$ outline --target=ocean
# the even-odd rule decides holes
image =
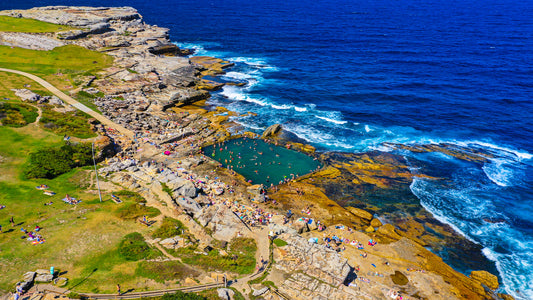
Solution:
[[[483,254],[495,263],[505,291],[520,299],[533,299],[533,1],[487,1],[401,0],[341,1],[337,0],[309,1],[284,0],[254,1],[169,0],[157,2],[136,0],[78,1],[36,1],[0,2],[0,9],[21,8],[48,5],[132,6],[138,9],[148,23],[170,28],[171,40],[183,47],[196,49],[196,55],[216,56],[236,62],[223,78],[245,82],[243,87],[227,86],[214,94],[208,104],[221,105],[238,112],[255,112],[257,116],[235,118],[245,129],[259,132],[274,123],[282,123],[284,128],[322,151],[362,152],[370,150],[395,151],[413,162],[413,171],[439,177],[439,181],[416,178],[410,188],[423,206],[441,221],[451,225],[456,231],[483,247]],[[384,146],[383,141],[408,145],[446,143],[481,153],[489,159],[482,163],[462,160],[439,152],[416,153]]]

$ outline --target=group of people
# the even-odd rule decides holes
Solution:
[[[39,232],[41,230],[40,226],[37,225],[34,230],[35,231],[29,231],[23,228],[21,228],[21,230],[24,234],[24,239],[25,237],[28,241],[32,242],[33,245],[42,244],[45,242],[45,241]]]

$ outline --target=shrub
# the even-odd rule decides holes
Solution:
[[[273,241],[273,242],[276,246],[281,247],[285,246],[286,244],[287,246],[287,242],[281,239],[278,238]]]
[[[179,291],[175,292],[177,293],[171,294],[166,294],[161,297],[161,300],[206,300],[207,298],[194,294],[190,293],[186,293]]]
[[[88,165],[92,163],[91,147],[87,144],[65,144],[58,148],[46,148],[37,152],[34,152],[29,155],[28,165],[25,171],[25,175],[29,178],[54,178],[69,171],[73,168]]]
[[[162,222],[160,227],[155,230],[152,234],[153,239],[154,238],[161,238],[163,239],[173,237],[182,234],[182,230],[183,231],[187,229],[183,224],[183,223],[178,220],[167,217],[165,217]]]
[[[158,216],[161,212],[157,208],[144,206],[137,203],[129,203],[124,205],[117,209],[116,213],[117,217],[125,220],[129,220],[139,218],[143,216],[152,217]]]
[[[195,277],[200,275],[200,272],[189,267],[178,261],[150,262],[142,261],[138,263],[135,273],[137,276],[149,278],[161,283],[170,280],[183,280],[188,277]]]
[[[251,273],[254,269],[256,262],[255,255],[257,248],[254,240],[249,238],[235,238],[230,243],[231,249],[226,256],[220,256],[217,250],[210,251],[208,255],[197,254],[193,253],[185,253],[181,256],[184,262],[191,265],[196,265],[208,270],[223,270],[243,274]]]
[[[142,235],[138,232],[134,232],[129,234],[124,237],[119,245],[119,252],[121,256],[130,261],[136,261],[142,259],[148,259],[157,257],[160,255],[159,251],[151,248],[145,241]]]
[[[44,109],[39,123],[46,125],[44,127],[59,135],[69,135],[80,138],[89,138],[97,135],[91,130],[91,127],[88,121],[90,117],[89,115],[80,111],[72,111],[64,113],[58,112],[48,109]]]
[[[140,194],[132,191],[126,190],[122,190],[120,191],[114,192],[114,196],[115,195],[123,199],[123,200],[127,199],[128,200],[132,200],[136,202],[137,203],[146,203],[146,199],[141,196]]]
[[[34,122],[38,116],[37,109],[31,105],[23,104],[17,104],[0,102],[0,124],[3,125],[13,127],[21,127]]]

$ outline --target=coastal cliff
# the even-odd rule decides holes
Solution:
[[[95,96],[93,102],[106,118],[135,132],[135,141],[111,134],[121,150],[101,171],[112,182],[128,189],[140,191],[156,205],[164,206],[170,215],[183,221],[201,245],[215,246],[217,241],[228,242],[250,229],[235,216],[237,210],[229,204],[233,201],[271,211],[274,216],[268,226],[286,245],[273,246],[273,263],[266,279],[278,287],[279,293],[293,299],[382,299],[400,292],[407,299],[500,299],[507,296],[497,294],[498,278],[485,271],[474,272],[468,277],[454,270],[426,247],[436,249],[444,243],[470,244],[448,227],[436,221],[423,209],[410,203],[401,208],[410,211],[410,217],[384,213],[398,208],[393,205],[379,208],[368,204],[367,198],[386,197],[409,192],[407,188],[415,177],[400,156],[377,152],[359,154],[339,153],[314,153],[324,165],[322,169],[268,190],[270,200],[276,200],[276,205],[251,203],[249,185],[244,177],[219,167],[218,163],[200,153],[202,146],[221,142],[236,136],[231,133],[239,125],[230,121],[229,116],[236,115],[222,107],[205,109],[204,102],[215,87],[201,76],[221,74],[232,63],[214,58],[189,58],[190,51],[178,47],[169,40],[168,29],[144,23],[141,15],[132,7],[103,8],[57,6],[21,10],[1,11],[0,15],[32,19],[79,28],[56,33],[31,34],[14,32],[0,34],[0,44],[31,49],[48,50],[72,43],[114,57],[113,65],[94,77],[79,75],[76,80],[84,83],[71,90],[72,94],[82,91]],[[289,208],[297,213],[289,222],[282,217]],[[334,236],[342,241],[332,248],[325,240]],[[280,299],[284,297],[272,292],[262,296],[268,299]],[[356,195],[360,198],[355,204],[347,200],[345,194]],[[274,139],[280,128],[266,132],[265,137]],[[280,143],[299,146],[290,140],[279,139]],[[310,146],[300,144],[302,151],[313,152]],[[319,231],[316,219],[328,228]],[[217,180],[207,179],[198,184],[199,178],[208,178],[217,176]],[[117,157],[132,159],[129,164]],[[246,291],[262,287],[253,285]]]

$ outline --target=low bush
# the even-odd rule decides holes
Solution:
[[[50,179],[67,172],[74,168],[91,164],[92,160],[91,146],[87,144],[64,144],[64,146],[47,148],[36,152],[30,153],[27,166],[24,174],[29,178],[46,178]]]
[[[162,213],[158,209],[153,207],[149,207],[136,203],[127,203],[122,206],[116,210],[116,215],[120,218],[126,220],[136,219],[142,217],[142,216],[153,217],[160,215]]]
[[[19,104],[0,102],[0,125],[8,126],[13,127],[21,127],[31,123],[35,122],[38,115],[36,108],[30,105],[24,104]]]
[[[146,203],[146,199],[143,197],[138,193],[132,191],[126,190],[122,190],[120,191],[114,192],[114,196],[115,195],[119,197],[123,200],[132,200],[137,203]]]
[[[181,257],[184,262],[191,265],[196,265],[207,270],[215,270],[228,271],[240,274],[245,274],[252,273],[256,264],[255,255],[257,248],[254,240],[249,238],[235,238],[230,243],[231,250],[227,252],[229,255],[221,256],[217,250],[212,250],[206,255],[191,253],[184,253]]]
[[[285,246],[286,244],[287,246],[287,242],[281,239],[278,238],[273,241],[273,242],[276,246],[281,247]]]
[[[54,111],[50,109],[44,109],[39,123],[43,124],[44,128],[53,132],[59,135],[67,135],[82,138],[89,138],[97,136],[91,129],[91,126],[88,121],[90,116],[80,111],[72,111],[64,113]]]
[[[188,277],[195,277],[200,275],[200,272],[189,267],[178,261],[148,262],[142,261],[137,264],[135,275],[141,277],[149,278],[161,283],[171,280],[173,281],[178,280],[183,280]]]
[[[175,292],[177,293],[171,294],[166,294],[160,298],[162,299],[160,300],[206,300],[207,298],[200,296],[196,294],[189,293],[185,293],[180,291]]]
[[[148,259],[155,258],[161,255],[159,251],[150,247],[145,241],[142,235],[138,232],[134,232],[129,234],[124,237],[119,245],[119,252],[121,256],[130,261],[135,261],[143,259]]]
[[[161,223],[160,227],[155,230],[152,234],[153,239],[154,238],[161,238],[163,239],[173,237],[177,235],[181,235],[187,228],[183,225],[183,223],[178,220],[172,218],[166,217],[165,217]]]

